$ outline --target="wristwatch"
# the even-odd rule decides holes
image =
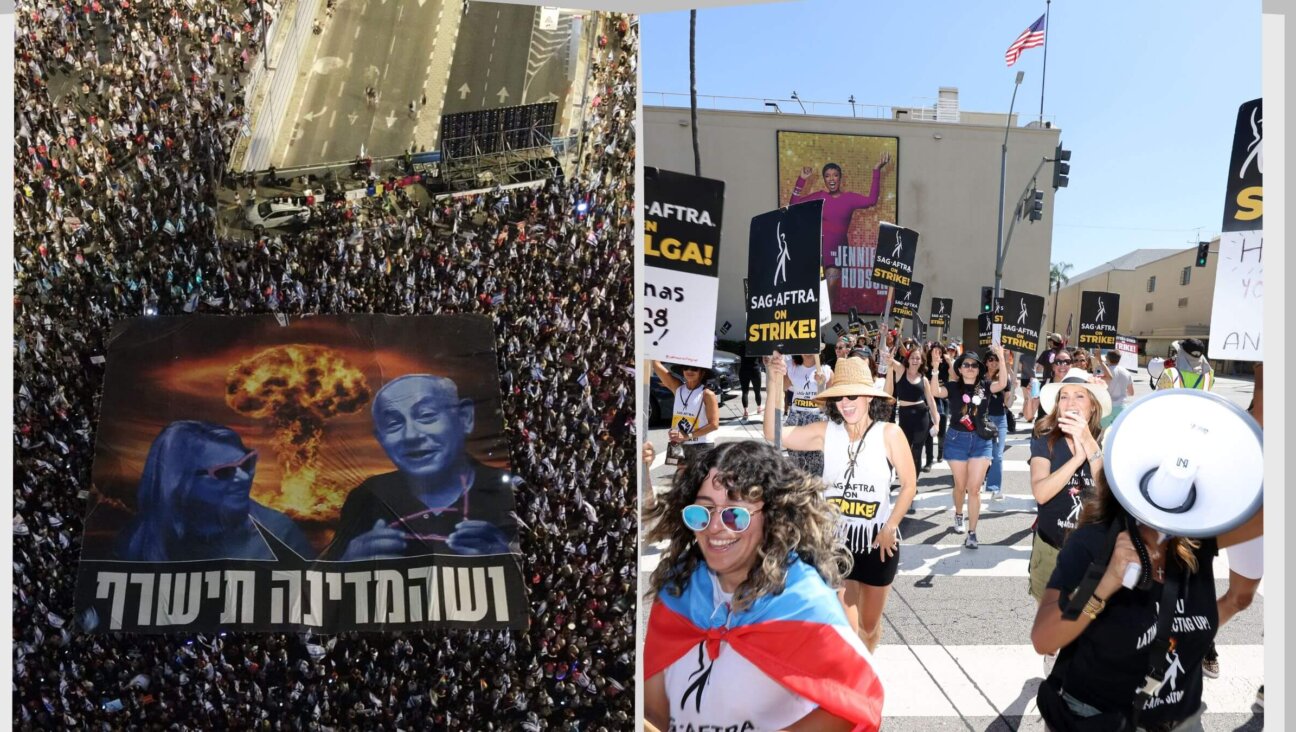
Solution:
[[[1092,454],[1088,456],[1088,461],[1091,461],[1103,458],[1103,452],[1101,446]]]

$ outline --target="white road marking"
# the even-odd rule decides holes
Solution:
[[[330,115],[329,125],[328,125],[330,129],[334,127],[335,121],[337,115],[337,111],[335,109]]]
[[[319,156],[323,159],[327,151],[329,145],[329,141],[325,140],[322,146],[322,148]]]

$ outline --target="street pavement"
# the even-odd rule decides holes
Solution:
[[[436,60],[446,32],[442,29],[444,15],[458,13],[459,3],[442,0],[337,0],[333,19],[322,20],[323,31],[309,49],[303,50],[293,101],[294,112],[283,121],[279,131],[277,165],[282,168],[353,159],[363,150],[372,157],[403,154],[414,142],[420,117],[424,112],[423,95],[431,105],[442,85],[434,79]],[[369,103],[364,93],[369,86],[378,91],[377,103]],[[415,115],[409,113],[410,101],[415,101]]]
[[[447,86],[443,114],[478,110],[522,104],[521,96],[525,83],[532,36],[540,10],[535,6],[480,2],[470,2],[461,24]]]
[[[963,548],[963,535],[953,533],[952,479],[945,463],[936,463],[930,473],[920,473],[914,509],[902,523],[901,566],[886,607],[882,640],[874,657],[888,689],[884,709],[887,730],[1043,730],[1034,701],[1044,666],[1028,640],[1036,605],[1027,593],[1028,569],[1035,505],[1029,486],[1029,423],[1017,422],[1018,432],[1008,436],[1004,459],[1004,501],[992,503],[984,493],[978,532],[980,549]],[[1253,606],[1220,629],[1217,640],[1221,666],[1221,678],[1204,680],[1205,730],[1262,730],[1264,714],[1253,706],[1256,691],[1263,682],[1263,582]],[[758,414],[745,421],[737,391],[721,408],[721,427],[715,434],[718,442],[762,438]],[[1220,377],[1214,392],[1245,408],[1251,399],[1251,381]],[[674,469],[663,465],[666,429],[650,430],[649,438],[660,450],[651,474],[659,492],[667,487]],[[665,546],[641,545],[640,586],[643,592]],[[1222,595],[1227,585],[1227,558],[1222,554],[1216,562],[1217,592]],[[1135,380],[1136,397],[1151,392],[1146,371],[1140,371]],[[641,629],[646,625],[650,604],[640,603]]]

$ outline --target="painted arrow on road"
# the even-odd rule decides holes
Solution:
[[[313,121],[324,115],[327,110],[327,107],[325,107],[318,112],[312,113],[303,114],[303,118],[308,121]]]
[[[354,125],[359,117],[358,113],[352,111],[347,117],[350,125]]]
[[[500,103],[502,104],[510,95],[506,87],[502,87],[497,94]]]
[[[384,118],[387,124],[387,128],[391,128],[397,120],[397,118],[394,113],[395,112],[390,112],[388,117]]]
[[[537,103],[555,102],[559,99],[557,95],[551,92],[544,97],[538,100]]]
[[[461,100],[464,100],[470,92],[470,87],[465,83],[458,89],[459,95]]]

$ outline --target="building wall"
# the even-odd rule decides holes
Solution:
[[[1097,290],[1116,293],[1122,296],[1118,324],[1120,333],[1140,339],[1145,345],[1140,354],[1140,362],[1145,363],[1148,355],[1163,356],[1172,341],[1192,336],[1209,343],[1209,330],[1217,263],[1218,241],[1216,236],[1205,268],[1195,267],[1196,247],[1190,248],[1130,270],[1110,270],[1082,281],[1073,280],[1046,302],[1046,322],[1051,324],[1055,299],[1057,304],[1057,331],[1064,333],[1068,318],[1075,317],[1071,343],[1076,341],[1081,292]],[[1188,285],[1179,284],[1184,267],[1191,269]],[[1156,276],[1155,291],[1148,292],[1148,279]],[[1180,298],[1187,298],[1184,307],[1179,305]]]
[[[882,119],[858,119],[807,115],[698,110],[702,175],[727,182],[721,237],[720,292],[716,325],[729,321],[739,330],[745,322],[742,281],[746,277],[750,218],[778,207],[777,130],[898,137],[898,224],[917,230],[921,236],[915,266],[915,279],[925,285],[921,309],[925,319],[932,297],[953,297],[953,338],[963,318],[976,318],[981,285],[993,285],[1003,115],[997,115],[998,125]],[[1051,163],[1040,169],[1039,186],[1044,192],[1045,217],[1038,223],[1017,222],[1004,267],[1003,287],[1046,296],[1050,258],[1053,199]],[[688,108],[644,107],[645,165],[692,174],[694,170]],[[1059,130],[1014,127],[1010,133],[1005,218],[1011,220],[1013,205],[1043,156],[1052,156],[1059,140]]]

